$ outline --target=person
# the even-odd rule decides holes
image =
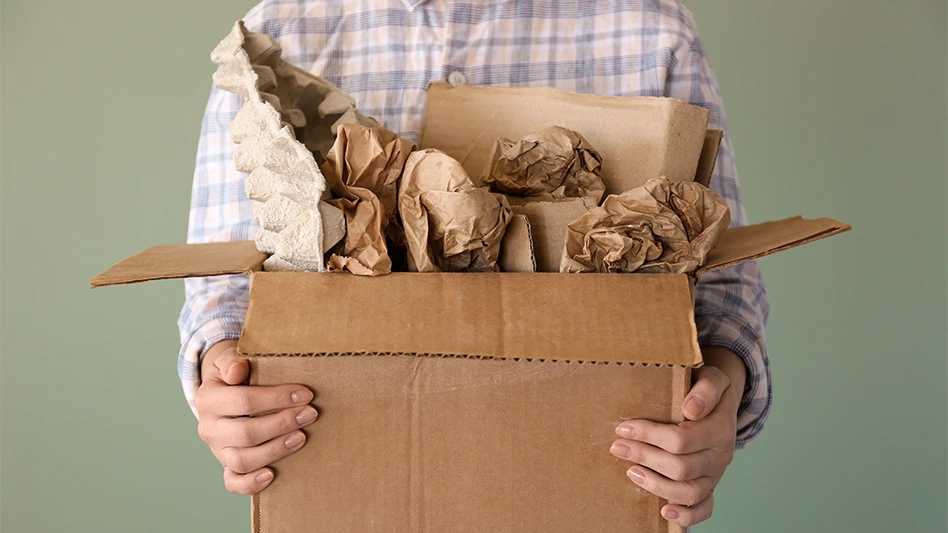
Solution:
[[[354,97],[359,109],[401,136],[417,141],[427,84],[439,80],[476,85],[554,87],[568,91],[606,95],[672,97],[710,109],[710,127],[726,130],[724,111],[715,76],[703,48],[692,14],[676,0],[369,0],[354,3],[337,0],[266,0],[254,7],[244,19],[249,30],[267,33],[282,46],[284,59],[330,81]],[[693,372],[693,388],[683,404],[684,422],[676,425],[637,420],[620,422],[610,452],[629,461],[629,481],[669,501],[662,516],[687,527],[710,518],[714,503],[713,492],[735,452],[760,432],[770,408],[771,390],[764,331],[769,306],[758,266],[751,262],[703,276],[697,286],[695,314],[705,365]],[[178,366],[185,394],[198,420],[198,433],[224,467],[224,484],[231,493],[252,494],[264,490],[273,479],[271,463],[305,446],[304,428],[316,420],[311,391],[294,383],[265,388],[245,385],[250,368],[236,357],[236,346],[249,300],[246,275],[186,280],[186,301],[179,319],[182,342]],[[203,121],[193,185],[188,242],[251,240],[257,227],[242,185],[245,175],[235,170],[228,127],[242,103],[240,97],[213,89]],[[725,133],[711,184],[731,208],[732,226],[748,223],[740,197],[732,143]]]

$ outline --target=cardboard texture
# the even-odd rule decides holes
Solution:
[[[698,167],[696,172],[695,181],[705,187],[709,187],[724,132],[721,130],[707,130],[705,139],[698,163]]]
[[[596,208],[596,203],[586,198],[575,198],[558,200],[548,199],[526,199],[510,198],[511,208],[513,213],[525,216],[529,219],[537,272],[559,272],[567,225],[579,218],[591,209]]]
[[[618,194],[642,185],[649,179],[663,175],[672,181],[694,181],[707,134],[708,110],[673,99],[642,97],[616,97],[575,94],[554,89],[453,86],[441,82],[431,84],[428,90],[419,147],[440,149],[458,160],[473,178],[483,175],[496,138],[518,139],[551,126],[560,126],[580,133],[602,156],[601,178],[605,186],[605,194]]]
[[[502,272],[536,272],[537,268],[531,227],[529,219],[524,215],[513,215],[507,226],[501,245],[498,263]]]
[[[343,532],[437,533],[456,530],[485,533],[627,531],[642,533],[682,533],[683,529],[661,518],[662,500],[636,487],[623,475],[629,464],[608,454],[616,424],[624,418],[640,417],[662,422],[681,422],[681,403],[689,388],[691,370],[702,363],[693,315],[693,279],[683,274],[453,273],[398,273],[370,278],[341,273],[259,272],[265,257],[249,241],[151,248],[92,279],[93,287],[165,278],[251,272],[250,306],[238,348],[252,363],[252,384],[302,383],[314,389],[321,419],[307,429],[308,445],[275,465],[276,478],[264,492],[251,498],[254,533]],[[496,137],[516,138],[554,124],[580,131],[603,156],[602,177],[608,192],[622,192],[663,174],[682,182],[696,179],[702,147],[708,153],[707,112],[673,100],[604,98],[533,89],[479,89],[433,85],[420,144],[460,158],[468,172],[478,174]],[[783,250],[851,229],[832,219],[807,220],[798,218],[726,230],[699,273]],[[564,235],[557,231],[592,207],[573,201],[515,203],[510,239],[532,235],[537,269],[557,270]],[[567,202],[577,213],[565,214]]]

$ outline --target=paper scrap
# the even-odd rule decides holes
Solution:
[[[341,124],[338,129],[336,141],[327,155],[322,171],[334,196],[328,203],[342,210],[345,214],[347,228],[344,246],[340,253],[331,255],[328,266],[330,270],[346,270],[359,275],[380,275],[392,272],[392,263],[386,240],[387,229],[397,229],[397,205],[398,183],[409,155],[414,148],[414,144],[381,127],[370,128],[354,124]]]
[[[494,143],[482,181],[496,191],[518,196],[536,196],[548,193],[557,198],[568,197],[589,197],[598,204],[602,197],[605,187],[599,175],[602,159],[600,155],[581,134],[563,127],[553,126],[534,134],[527,135],[515,142],[505,138],[499,138]]]
[[[567,226],[561,272],[592,272],[691,273],[704,264],[709,253],[731,221],[728,206],[717,194],[701,185],[690,182],[670,182],[664,177],[651,179],[644,185],[621,194],[608,196],[601,206],[588,212]]]
[[[502,195],[491,193],[486,187],[476,188],[459,162],[438,150],[428,149],[415,152],[408,158],[399,189],[399,211],[404,228],[408,254],[409,270],[423,272],[496,271],[500,245],[508,222],[512,215],[506,199]]]

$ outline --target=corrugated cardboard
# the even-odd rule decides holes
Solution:
[[[603,157],[601,175],[607,194],[617,194],[642,185],[649,179],[663,175],[672,181],[694,181],[707,135],[708,113],[706,109],[669,98],[599,96],[570,93],[554,89],[451,86],[445,83],[435,83],[429,86],[419,146],[442,150],[461,162],[467,172],[475,179],[482,175],[495,139],[501,137],[515,140],[555,124],[581,133]]]
[[[455,531],[490,533],[635,531],[640,533],[683,532],[659,516],[664,501],[639,489],[623,475],[629,464],[609,454],[616,424],[625,418],[642,417],[663,422],[681,422],[681,403],[689,387],[691,370],[702,363],[693,315],[693,280],[685,275],[518,273],[399,273],[372,278],[326,273],[258,272],[263,259],[250,242],[151,248],[94,278],[93,286],[167,278],[249,272],[251,276],[250,306],[238,348],[252,362],[252,384],[302,383],[314,389],[321,419],[307,429],[308,445],[275,465],[276,480],[251,500],[254,533],[343,532],[437,533]],[[427,113],[423,144],[442,147],[472,166],[472,155],[500,135],[515,137],[554,123],[583,132],[611,164],[612,190],[656,173],[678,172],[681,179],[695,179],[706,126],[680,129],[679,117],[695,113],[670,101],[628,103],[618,99],[592,99],[553,91],[445,89],[435,85]],[[728,230],[710,256],[705,271],[790,248],[849,229],[832,219],[805,220],[798,218]],[[655,148],[647,176],[630,164],[629,145]],[[456,113],[484,116],[470,130]],[[643,107],[672,120],[641,117]],[[494,129],[488,141],[471,132]],[[681,147],[679,133],[698,147]],[[481,95],[498,105],[484,108]]]
[[[537,270],[531,224],[527,216],[514,214],[507,226],[501,245],[500,253],[498,263],[502,272],[536,272]]]
[[[534,252],[536,257],[536,272],[559,272],[560,263],[563,253],[566,226],[596,206],[595,202],[587,198],[573,198],[557,200],[548,199],[534,200],[527,198],[516,198],[510,197],[511,210],[516,214],[524,215],[529,219]]]

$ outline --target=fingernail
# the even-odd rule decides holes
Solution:
[[[305,440],[305,435],[301,432],[297,432],[292,434],[285,439],[285,446],[289,449],[293,449],[303,444]]]
[[[692,396],[686,403],[684,407],[685,414],[692,418],[696,418],[700,416],[703,412],[705,408],[705,402],[700,398],[696,396]]]
[[[634,439],[635,437],[635,428],[628,426],[618,426],[616,432],[620,436],[625,438]]]
[[[311,390],[305,389],[299,389],[301,390],[294,391],[291,395],[291,399],[294,404],[304,404],[309,403],[313,398],[313,394]]]
[[[299,412],[296,417],[296,420],[299,425],[303,425],[308,424],[314,421],[317,417],[317,411],[311,407],[307,407],[307,408]]]
[[[627,472],[628,477],[634,482],[639,485],[643,485],[645,482],[645,473],[638,469],[634,468]]]
[[[610,452],[614,455],[624,459],[628,459],[631,455],[631,448],[623,443],[616,442],[611,445]]]
[[[260,483],[264,483],[268,482],[273,478],[273,474],[269,469],[258,474],[255,478],[256,482]]]
[[[675,509],[668,507],[664,507],[662,510],[662,515],[668,520],[675,520],[679,518],[679,513]]]

